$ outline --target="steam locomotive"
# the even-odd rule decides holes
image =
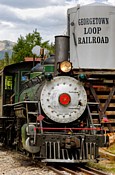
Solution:
[[[80,16],[84,15],[85,11],[81,11],[86,8],[90,9],[95,8],[99,10],[98,5],[95,5],[89,6],[82,7],[78,6],[68,11],[68,36],[64,36],[60,35],[55,37],[55,54],[43,61],[36,64],[33,68],[33,62],[23,62],[7,66],[0,72],[1,94],[1,104],[2,108],[0,112],[1,113],[0,122],[0,139],[3,144],[9,146],[14,146],[19,149],[28,153],[35,158],[41,159],[44,162],[57,162],[76,163],[92,161],[99,161],[99,147],[105,147],[108,143],[108,139],[105,128],[104,129],[102,119],[106,118],[106,110],[115,92],[113,77],[115,75],[115,71],[105,70],[105,67],[100,69],[97,59],[96,65],[91,61],[88,68],[88,62],[82,59],[84,56],[83,47],[88,48],[88,44],[84,46],[82,45],[86,43],[78,43],[81,41],[77,37],[75,26],[75,13],[79,13],[78,18],[79,16],[81,22],[78,28],[78,34],[80,35],[82,24],[84,22]],[[104,107],[101,106],[101,101],[99,100],[97,92],[103,92],[111,90]],[[98,43],[93,42],[92,51],[95,52],[93,45]],[[76,55],[76,54],[81,57],[81,62]],[[88,20],[83,19],[87,22],[85,26],[89,24]],[[107,80],[110,80],[110,77],[112,81],[107,84]],[[102,29],[99,29],[98,36]],[[112,130],[109,122],[109,129]],[[91,9],[91,13],[96,12]],[[108,127],[108,122],[106,119],[106,124]],[[95,49],[101,49],[97,47],[96,45]],[[94,64],[96,68],[94,71]],[[85,58],[87,59],[87,54]],[[104,21],[108,21],[109,19]]]
[[[27,152],[36,158],[38,158],[45,162],[67,162],[71,163],[82,162],[86,162],[90,160],[98,160],[99,156],[98,151],[99,147],[106,145],[106,137],[102,128],[100,124],[97,126],[93,124],[88,108],[87,93],[84,87],[86,79],[82,74],[78,75],[74,75],[72,68],[72,63],[68,59],[68,53],[69,43],[68,45],[69,37],[67,36],[56,36],[56,55],[46,59],[43,64],[39,63],[33,68],[31,62],[23,62],[12,65],[6,66],[1,73],[1,79],[3,94],[3,101],[2,116],[0,119],[1,126],[0,137],[2,143],[8,146],[16,146],[16,148]],[[30,69],[32,71],[27,71]]]

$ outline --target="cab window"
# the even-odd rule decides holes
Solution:
[[[5,79],[5,90],[12,90],[12,76],[6,76]]]

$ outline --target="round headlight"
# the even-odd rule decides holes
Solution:
[[[61,71],[66,73],[71,71],[72,67],[72,64],[70,62],[66,61],[65,61],[61,63],[60,64],[60,69]]]

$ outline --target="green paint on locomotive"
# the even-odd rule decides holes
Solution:
[[[22,128],[21,129],[21,133],[22,143],[24,147],[25,143],[27,136],[26,132],[27,124],[24,124]]]
[[[37,100],[36,92],[39,87],[39,84],[36,84],[36,85],[26,89],[21,93],[20,97],[20,101],[26,101],[31,100],[32,101]]]
[[[54,73],[54,65],[44,65],[44,72],[47,73],[47,72],[50,73]]]
[[[30,73],[30,79],[34,78],[41,75],[43,73],[41,72],[32,72],[34,73]]]

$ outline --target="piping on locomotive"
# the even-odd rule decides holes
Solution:
[[[87,94],[84,86],[87,80],[86,76],[82,74],[74,75],[72,68],[72,64],[69,60],[69,36],[56,36],[55,39],[56,50],[56,54],[50,58],[46,59],[42,65],[40,63],[33,68],[31,70],[30,74],[23,74],[33,65],[27,65],[31,63],[19,63],[5,67],[1,74],[2,91],[5,91],[2,95],[3,101],[2,116],[0,119],[1,130],[0,131],[0,138],[2,143],[7,146],[16,146],[16,148],[27,152],[35,157],[40,159],[44,162],[60,162],[73,163],[86,162],[90,160],[99,161],[99,147],[104,147],[107,143],[107,138],[105,132],[102,128],[101,124],[94,125],[92,117],[89,106],[91,104],[87,100]],[[11,85],[7,88],[5,84],[8,80],[8,76],[10,76]],[[34,71],[37,66],[37,73]],[[29,80],[27,80],[27,76],[29,76]],[[39,74],[35,77],[36,73]],[[94,104],[98,105],[97,103]]]

